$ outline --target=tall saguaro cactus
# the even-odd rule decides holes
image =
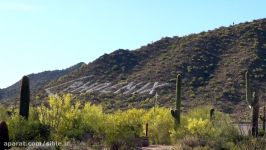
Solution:
[[[148,137],[148,123],[146,123],[146,131],[145,136]]]
[[[29,111],[30,95],[29,79],[27,76],[24,76],[22,79],[21,91],[20,96],[20,110],[19,114],[26,119],[28,119]]]
[[[177,126],[180,125],[180,119],[181,103],[181,83],[182,85],[181,80],[181,75],[179,74],[177,75],[176,84],[176,108],[175,110],[171,110],[171,113],[175,120],[175,123]]]
[[[252,91],[252,90],[250,86],[249,75],[248,70],[245,74],[246,88],[246,100],[251,108],[252,108],[252,134],[253,136],[257,136],[258,134],[258,125],[259,109],[259,99],[257,93],[258,92]]]
[[[1,150],[8,149],[9,149],[9,148],[5,143],[9,142],[9,136],[8,129],[7,125],[5,121],[2,121],[0,124],[0,148]]]

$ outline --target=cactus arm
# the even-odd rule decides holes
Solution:
[[[181,75],[179,74],[177,75],[176,88],[176,110],[180,111],[181,101]]]
[[[250,84],[249,78],[249,74],[248,71],[246,71],[245,76],[246,92],[246,100],[248,103],[250,108],[252,108],[252,134],[255,138],[258,134],[258,127],[259,111],[259,99],[257,93],[258,92],[252,91]]]
[[[173,110],[171,110],[171,114],[175,119],[175,111]]]
[[[249,77],[249,73],[247,70],[245,74],[246,90],[246,100],[251,107],[253,103],[252,98],[252,94],[250,86]]]
[[[253,136],[257,136],[258,134],[258,126],[259,110],[259,102],[258,102],[259,100],[257,95],[254,91],[253,95],[254,99],[254,102],[257,102],[253,105],[252,114],[253,114],[252,117],[252,128]]]
[[[212,121],[214,118],[214,113],[215,109],[212,108],[210,111],[210,120]]]
[[[256,105],[258,105],[259,99],[256,92],[253,92],[252,95],[252,101],[251,105],[254,107]]]
[[[251,88],[250,86],[249,75],[248,70],[245,74],[246,89],[246,100],[251,107],[254,107],[258,102],[258,98],[256,98],[256,92],[253,91],[253,93]]]
[[[262,127],[265,135],[265,130],[266,120],[266,116],[265,115],[261,116],[261,114],[259,117],[262,122]]]
[[[260,115],[259,117],[261,120],[262,121],[265,119]]]

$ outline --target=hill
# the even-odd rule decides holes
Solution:
[[[30,80],[30,88],[33,94],[45,85],[50,82],[57,79],[62,76],[75,71],[83,65],[85,64],[83,63],[79,63],[66,69],[60,70],[46,71],[34,74],[29,74],[28,76]],[[12,100],[18,98],[19,96],[21,80],[6,88],[2,89],[0,89],[0,100]]]
[[[38,90],[37,95],[41,96],[56,93],[72,93],[79,99],[103,104],[106,110],[119,109],[124,109],[132,107],[152,107],[156,99],[154,94],[158,93],[157,104],[172,107],[174,101],[175,85],[174,80],[179,72],[183,78],[182,98],[183,100],[182,105],[185,110],[198,105],[202,105],[213,104],[216,108],[226,112],[236,114],[248,109],[245,101],[244,72],[250,69],[252,76],[252,84],[259,93],[262,104],[264,104],[266,79],[266,18],[227,27],[222,27],[209,31],[182,37],[166,37],[135,50],[128,50],[120,49],[108,54],[102,56],[89,64],[83,65],[77,71],[66,74],[57,79],[50,82]]]

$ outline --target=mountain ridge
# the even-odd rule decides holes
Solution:
[[[68,68],[60,70],[45,71],[37,73],[34,73],[27,75],[29,78],[31,82],[30,83],[30,88],[33,93],[38,90],[42,87],[49,82],[58,78],[64,75],[74,71],[81,67],[81,66],[85,64],[86,63],[80,62]],[[20,84],[21,80],[19,80],[19,81],[10,86],[7,87],[0,90],[0,100],[3,99],[13,99],[17,98],[20,90]]]

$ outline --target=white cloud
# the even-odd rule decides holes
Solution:
[[[15,2],[0,2],[0,11],[21,11],[19,12],[24,11],[32,11],[37,9],[37,6],[32,4],[25,3]]]

